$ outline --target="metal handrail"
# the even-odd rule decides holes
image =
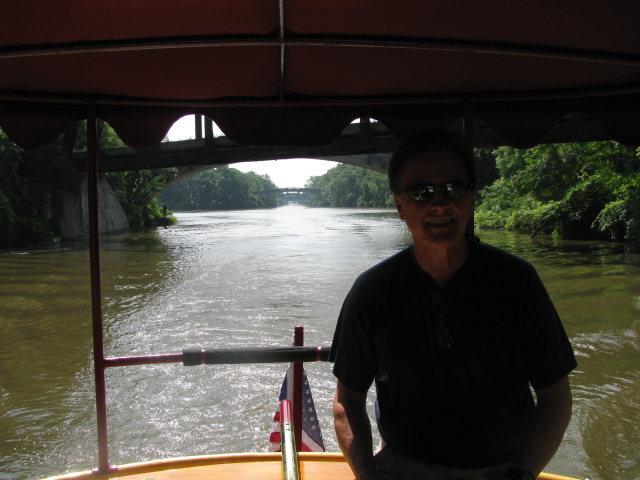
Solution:
[[[279,363],[328,361],[331,346],[293,346],[289,347],[245,347],[218,349],[184,348],[182,354],[174,354],[139,356],[104,358],[104,368],[113,367],[175,363],[182,362],[184,366],[190,366],[208,364],[234,364],[257,363]]]
[[[281,464],[282,476],[282,480],[299,480],[300,478],[298,459],[296,448],[296,440],[292,418],[293,414],[291,401],[287,400],[283,400],[280,404],[280,416],[281,446],[282,460]]]

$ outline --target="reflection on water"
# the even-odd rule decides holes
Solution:
[[[343,297],[359,273],[408,244],[407,231],[391,210],[315,209],[292,206],[265,211],[179,213],[179,224],[170,228],[106,236],[101,240],[105,348],[108,356],[177,353],[185,346],[211,347],[289,344],[295,325],[304,325],[307,345],[328,345]],[[0,480],[35,478],[96,466],[88,259],[84,243],[47,252],[0,253]],[[550,291],[574,345],[580,366],[572,377],[575,400],[574,417],[560,451],[548,471],[588,479],[640,478],[637,450],[640,446],[639,409],[640,257],[615,244],[559,241],[481,230],[480,238],[534,262]],[[111,459],[116,464],[172,456],[267,449],[271,421],[285,365],[266,365],[185,367],[175,364],[111,369],[107,372]],[[338,450],[332,428],[330,406],[335,382],[326,362],[306,365],[328,450]]]
[[[579,364],[571,379],[574,393],[574,416],[561,450],[551,465],[572,465],[562,473],[592,479],[640,479],[640,367],[640,255],[626,251],[622,245],[593,242],[556,241],[548,238],[536,239],[532,242],[518,235],[480,231],[479,236],[484,240],[509,250],[531,261],[538,269],[562,318],[575,350]]]

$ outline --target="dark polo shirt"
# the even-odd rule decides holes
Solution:
[[[336,377],[349,389],[365,393],[375,381],[380,410],[378,425],[381,435],[393,450],[422,461],[457,468],[472,468],[499,464],[510,460],[523,441],[525,429],[534,409],[530,385],[537,389],[553,385],[577,366],[571,346],[555,309],[536,271],[530,263],[497,248],[470,240],[468,259],[445,288],[441,290],[418,265],[410,247],[375,266],[358,277],[343,304],[334,337],[331,355]],[[451,339],[451,347],[442,347],[437,338],[437,326],[442,318]]]

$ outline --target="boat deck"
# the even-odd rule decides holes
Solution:
[[[105,480],[109,479],[144,480],[198,480],[202,479],[231,480],[251,479],[278,480],[282,479],[281,464],[282,457],[280,453],[247,453],[239,454],[217,455],[168,459],[120,466],[112,472],[105,474],[99,474],[89,471],[53,477],[47,480]],[[304,452],[298,454],[301,478],[305,480],[353,479],[353,475],[342,455],[338,453],[310,453]]]
[[[98,474],[90,471],[53,477],[47,480],[113,480],[117,479],[132,480],[207,480],[214,478],[218,480],[240,480],[244,479],[261,480],[281,480],[281,453],[247,453],[239,454],[217,455],[179,458],[140,463],[121,466],[107,474]],[[300,469],[300,479],[305,480],[353,480],[354,476],[341,453],[312,453],[304,452],[298,454]],[[542,480],[572,480],[566,477],[543,473],[538,479]]]

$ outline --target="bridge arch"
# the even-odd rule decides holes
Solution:
[[[323,160],[353,165],[369,169],[386,174],[389,161],[391,154],[386,154],[349,155],[321,158],[305,156],[304,159],[319,160]],[[169,186],[179,182],[191,176],[216,168],[223,166],[231,166],[234,164],[227,164],[223,165],[206,165],[178,167],[180,174],[167,182],[159,191],[160,192]],[[248,160],[247,162],[269,161],[277,159]],[[295,157],[289,160],[296,160]],[[378,156],[378,158],[372,156],[374,155]],[[245,162],[236,162],[240,164]]]
[[[99,171],[106,172],[175,167],[179,169],[179,174],[163,186],[158,193],[169,186],[193,175],[218,167],[245,162],[304,158],[331,161],[359,166],[383,173],[387,171],[390,157],[398,142],[391,132],[383,124],[365,119],[347,126],[341,135],[329,145],[317,147],[246,146],[235,144],[224,135],[214,136],[214,123],[207,118],[195,115],[195,139],[163,142],[151,149],[138,149],[127,147],[106,149],[101,151]],[[73,157],[78,171],[86,171],[86,152],[76,152]]]

